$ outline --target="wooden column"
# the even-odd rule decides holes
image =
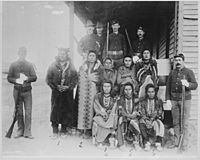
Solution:
[[[74,40],[73,38],[74,34],[74,2],[72,1],[70,2],[69,3],[69,45],[71,53],[71,55],[70,55],[73,62],[74,54],[74,44],[73,46]]]

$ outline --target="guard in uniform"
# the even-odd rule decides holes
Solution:
[[[139,56],[137,57],[142,58],[142,53],[144,50],[145,49],[150,49],[148,50],[152,49],[150,47],[150,42],[146,39],[144,37],[145,33],[142,27],[140,27],[137,29],[137,33],[138,39],[134,41],[133,42],[132,49],[133,47],[133,53],[134,55],[132,56]]]
[[[120,27],[119,22],[115,20],[110,24],[112,24],[113,34],[112,32],[109,36],[108,47],[108,54],[107,52],[106,57],[110,57],[114,62],[115,69],[116,68],[117,68],[123,64],[123,58],[125,54],[126,56],[127,52],[127,47],[124,35],[123,35],[118,31]],[[107,48],[105,47],[104,47],[105,49]]]
[[[182,85],[185,86],[184,110],[183,117],[183,126],[184,134],[182,146],[182,150],[187,150],[188,148],[189,128],[189,120],[191,104],[191,90],[195,90],[196,89],[198,85],[194,75],[194,72],[184,66],[184,59],[185,59],[183,54],[179,54],[175,56],[174,55],[175,65],[175,69],[170,72],[167,83],[166,88],[166,97],[167,105],[173,109],[171,109],[172,113],[173,123],[175,135],[175,141],[173,146],[170,147],[177,147],[178,145],[179,140],[180,136],[180,111],[182,100]]]
[[[86,24],[87,35],[86,35],[83,37],[81,39],[78,44],[78,51],[83,58],[84,62],[87,58],[88,52],[91,50],[95,51],[97,53],[99,52],[100,48],[97,41],[97,35],[93,33],[95,25],[94,27],[94,25],[91,20],[88,20]]]

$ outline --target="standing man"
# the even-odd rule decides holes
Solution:
[[[113,20],[111,24],[112,24],[112,26],[113,34],[112,32],[109,36],[108,47],[108,53],[105,53],[105,57],[110,57],[114,62],[114,66],[117,68],[122,65],[123,61],[123,56],[127,54],[127,48],[125,39],[124,35],[123,35],[120,33],[119,32],[120,25],[118,21],[114,20]],[[104,52],[106,52],[106,45],[103,47],[105,48]]]
[[[95,51],[97,54],[100,50],[100,48],[97,41],[97,35],[93,33],[94,31],[95,26],[94,25],[92,21],[90,20],[88,20],[86,24],[86,26],[87,34],[83,37],[81,39],[78,44],[78,51],[83,58],[84,62],[87,58],[88,52],[91,50]]]
[[[15,104],[17,103],[19,104],[17,112],[18,116],[17,115],[18,127],[18,132],[15,138],[25,137],[26,138],[33,139],[33,137],[31,132],[31,128],[32,108],[32,95],[31,91],[32,89],[31,82],[35,82],[37,78],[33,65],[30,62],[26,61],[27,51],[26,47],[20,47],[18,51],[18,53],[19,59],[11,64],[7,78],[10,83],[14,84],[14,90],[13,92]],[[24,107],[25,112],[25,116],[24,118],[23,111],[23,105]]]
[[[150,47],[150,42],[146,39],[144,37],[145,33],[142,27],[140,27],[137,29],[137,33],[138,39],[134,41],[133,42],[133,49],[134,55],[132,56],[139,56],[137,57],[142,58],[142,53],[144,50],[145,49],[150,49],[148,50],[152,49]]]
[[[72,126],[73,120],[73,90],[78,80],[78,76],[72,63],[69,57],[69,49],[65,48],[59,48],[58,53],[58,57],[57,55],[56,60],[49,68],[47,74],[46,81],[47,83],[50,87],[52,91],[51,100],[51,113],[50,120],[52,123],[53,134],[53,138],[57,138],[59,132],[58,127],[59,124],[61,124],[61,136],[65,137],[66,133],[68,128],[69,130]]]
[[[188,133],[189,129],[189,125],[188,123],[190,114],[191,100],[191,90],[195,90],[196,89],[198,85],[194,75],[193,71],[185,67],[184,63],[184,59],[185,59],[183,54],[179,54],[175,56],[174,57],[175,69],[170,72],[167,83],[166,88],[166,97],[167,105],[168,105],[172,107],[172,114],[174,129],[175,135],[175,139],[174,146],[172,147],[177,147],[179,142],[180,134],[180,116],[182,97],[182,85],[185,86],[184,111],[183,116],[184,114],[183,121],[183,128],[184,132],[183,143],[183,150],[187,150],[188,146],[187,146],[189,135]]]
[[[102,64],[103,61],[102,56],[104,47],[105,39],[105,35],[103,33],[103,28],[104,30],[103,23],[101,22],[97,22],[96,28],[97,34],[97,43],[99,47],[99,52],[97,53],[97,57],[101,62]]]

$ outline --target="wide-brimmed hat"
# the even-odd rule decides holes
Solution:
[[[144,28],[141,26],[140,25],[137,29],[137,30],[141,30],[144,31]]]
[[[97,22],[96,28],[103,28],[103,23],[101,22]]]
[[[111,23],[112,26],[120,27],[119,23],[120,22],[116,20],[112,20]]]
[[[94,23],[90,20],[87,20],[86,25],[86,27],[94,27]]]

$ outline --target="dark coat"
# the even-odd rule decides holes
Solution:
[[[185,78],[189,83],[189,87],[186,87],[185,89],[186,93],[185,94],[185,98],[186,100],[190,100],[191,98],[191,90],[195,90],[198,86],[198,84],[195,78],[194,72],[193,71],[189,69],[184,67],[184,68],[179,71],[180,70],[175,69],[170,72],[167,83],[166,88],[166,100],[181,100],[182,98],[182,85],[181,81],[183,78],[183,74],[185,77]]]
[[[62,72],[62,68],[59,62],[57,61],[56,60],[49,68],[47,74],[46,81],[52,90],[51,103],[52,106],[51,111],[50,121],[55,123],[58,124],[64,124],[70,126],[72,126],[71,125],[73,118],[73,101],[74,103],[73,96],[73,90],[77,83],[78,79],[77,73],[74,68],[72,64],[70,63],[66,71],[65,72],[64,77],[65,81],[63,85],[70,86],[68,87],[70,88],[63,92],[59,92],[57,86],[61,84]]]
[[[14,88],[18,90],[19,90],[20,87],[21,89],[21,91],[30,91],[32,89],[31,84],[31,82],[35,82],[37,79],[37,77],[33,66],[32,63],[31,63],[27,61],[18,61],[20,60],[17,61],[12,63],[10,66],[7,78],[9,82],[14,84]],[[24,85],[18,84],[16,83],[16,79],[20,78],[20,73],[26,74],[25,75],[29,78],[22,84]]]
[[[140,40],[138,39],[134,41],[133,42],[132,49],[133,47],[134,56],[136,53],[140,53],[139,59],[140,58],[142,58],[142,51],[143,53],[144,49],[147,49],[151,50],[150,42],[144,38],[145,39]]]

